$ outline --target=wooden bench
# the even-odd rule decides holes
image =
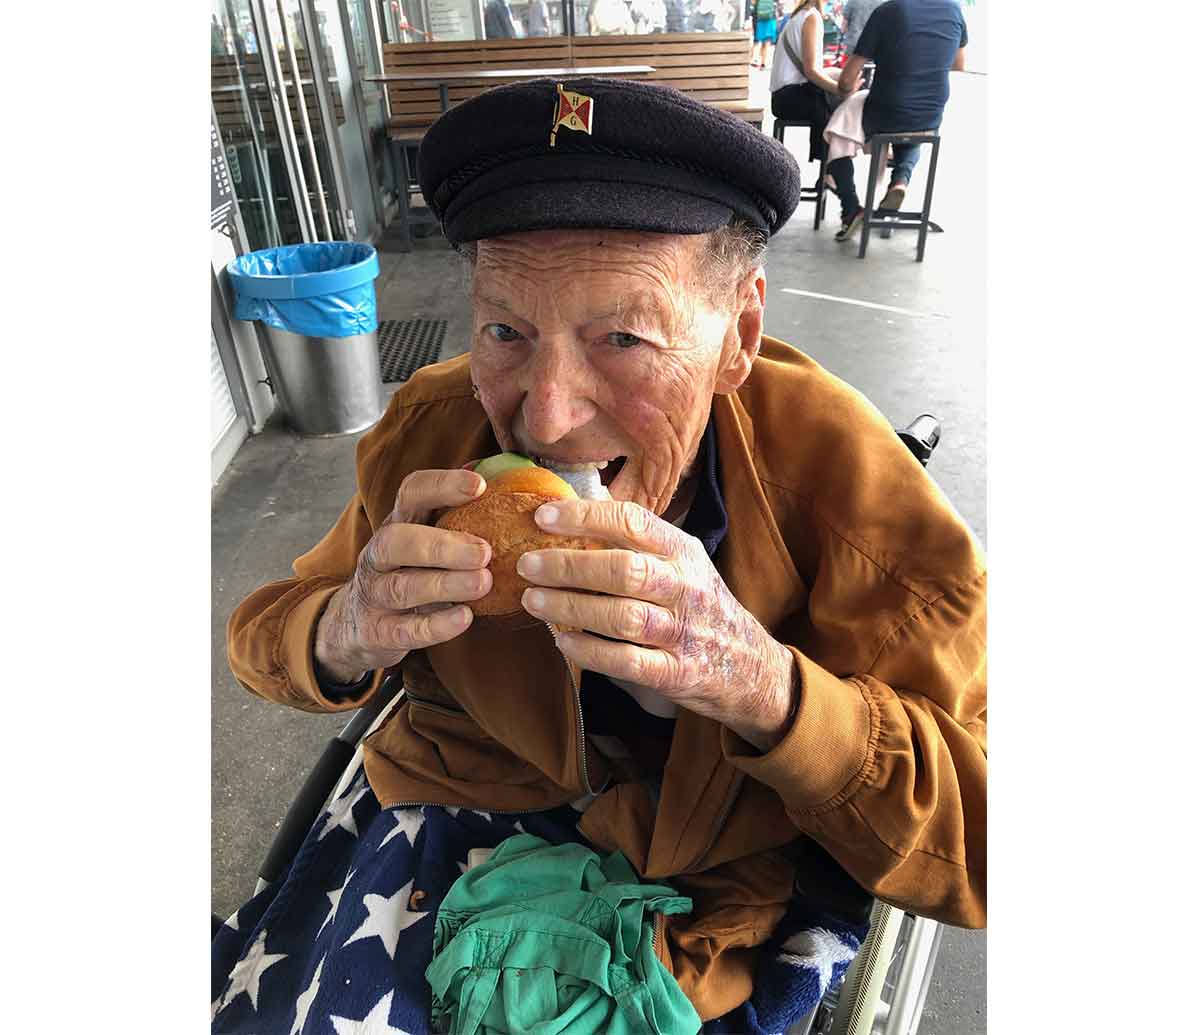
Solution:
[[[669,33],[623,36],[526,38],[518,41],[504,40],[391,44],[384,45],[384,73],[404,73],[501,68],[576,66],[583,75],[589,67],[619,64],[642,64],[655,67],[656,71],[637,78],[673,87],[693,97],[729,111],[761,128],[763,109],[749,102],[749,68],[751,41],[747,32],[723,33]],[[418,141],[441,113],[439,90],[426,84],[388,83],[389,136],[407,143]],[[499,78],[484,85],[450,85],[449,100],[452,105],[510,80]]]
[[[424,42],[384,45],[384,74],[425,73],[432,71],[467,71],[492,68],[533,68],[565,66],[571,64],[571,46],[568,36],[507,40]],[[390,114],[389,131],[393,139],[418,140],[441,114],[439,90],[435,86],[401,83],[387,83],[387,96]],[[518,80],[501,77],[480,85],[468,84],[449,86],[449,98],[451,106],[493,87]]]
[[[764,109],[749,102],[751,37],[744,31],[723,33],[668,33],[622,36],[575,37],[572,42],[573,63],[583,71],[588,67],[618,62],[653,66],[657,70],[641,78],[646,81],[672,87],[692,97],[728,111],[761,128]]]

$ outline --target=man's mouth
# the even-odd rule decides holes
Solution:
[[[599,471],[601,483],[606,486],[610,485],[620,472],[625,462],[625,457],[616,457],[611,459],[591,460],[576,460],[566,461],[530,453],[530,458],[537,464],[559,474],[587,472],[594,469]]]
[[[600,474],[602,483],[606,488],[611,485],[624,466],[625,461],[625,457],[618,457],[608,464],[601,470]]]

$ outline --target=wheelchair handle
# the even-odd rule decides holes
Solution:
[[[925,413],[917,417],[904,429],[899,431],[898,435],[923,466],[927,464],[941,438],[941,422],[935,415]]]

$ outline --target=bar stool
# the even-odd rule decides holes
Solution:
[[[824,148],[820,160],[816,187],[801,187],[800,202],[813,202],[815,206],[813,229],[819,230],[825,213],[826,193],[825,177],[826,173],[826,158]],[[772,134],[777,141],[784,144],[784,132],[789,127],[801,127],[811,130],[811,124],[805,121],[775,118]]]
[[[413,196],[421,191],[410,167],[408,156],[409,149],[419,147],[426,130],[421,128],[388,127],[387,144],[393,171],[393,180],[396,185],[399,210],[397,220],[400,229],[399,250],[406,252],[412,251],[413,229],[420,226],[438,225],[428,209],[415,211],[411,203]]]
[[[888,238],[894,228],[917,228],[919,232],[916,261],[923,261],[927,231],[942,233],[943,229],[929,218],[940,146],[940,137],[938,129],[914,132],[878,133],[870,138],[870,167],[864,217],[862,222],[858,259],[865,257],[871,228],[880,229],[883,237]],[[932,144],[923,207],[920,211],[883,210],[888,214],[880,218],[873,207],[879,176],[883,168],[890,146],[896,144]]]

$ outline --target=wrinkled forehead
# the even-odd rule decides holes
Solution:
[[[476,269],[502,269],[514,263],[541,269],[557,269],[570,262],[574,268],[584,269],[594,266],[604,268],[631,262],[637,266],[647,265],[690,271],[708,238],[708,234],[673,234],[628,230],[564,229],[522,232],[476,241]]]
[[[618,316],[645,326],[655,325],[669,335],[677,334],[690,318],[696,268],[708,235],[680,235],[618,230],[557,230],[518,233],[479,241],[471,290],[475,307],[506,312],[529,320],[550,308],[578,323]]]

